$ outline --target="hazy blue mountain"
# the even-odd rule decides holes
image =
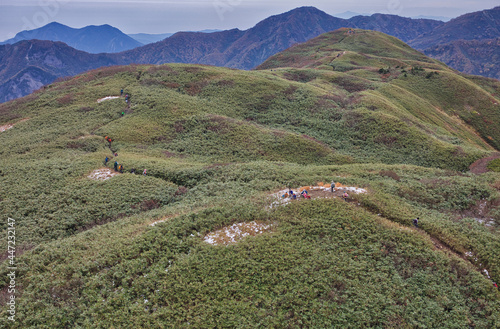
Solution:
[[[14,38],[5,41],[0,44],[13,44],[23,40],[30,40],[35,39],[39,40],[60,41],[76,49],[91,53],[114,53],[132,49],[144,45],[125,34],[120,31],[120,30],[109,25],[93,26],[88,26],[78,29],[72,28],[56,22],[52,22],[40,28],[32,30],[19,32]]]
[[[134,34],[128,34],[128,36],[141,43],[144,45],[161,41],[173,35],[174,33],[151,34],[144,33],[138,33]]]
[[[359,13],[350,11],[345,11],[345,12],[334,14],[333,16],[338,18],[347,19],[351,18],[355,16],[365,15],[366,17],[366,14]]]
[[[428,19],[441,21],[446,22],[450,21],[452,19],[451,17],[441,16],[423,15],[420,15],[416,16],[411,16],[411,18],[416,19]]]
[[[145,33],[138,33],[134,34],[128,34],[130,37],[143,44],[144,45],[161,41],[171,36],[176,33],[149,34]],[[194,32],[211,33],[215,32],[219,32],[222,30],[210,29],[204,29],[206,30],[196,31]]]

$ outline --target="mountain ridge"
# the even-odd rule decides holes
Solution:
[[[500,6],[489,9],[465,14],[451,20],[425,35],[409,42],[411,46],[417,49],[422,50],[441,44],[445,44],[457,40],[480,40],[497,38],[500,34]]]
[[[13,38],[0,43],[0,45],[9,44],[14,44],[23,40],[30,40],[35,39],[40,40],[61,41],[74,48],[83,51],[94,54],[101,53],[113,53],[131,49],[144,45],[123,33],[118,29],[107,24],[97,26],[91,25],[78,29],[67,26],[57,22],[53,22],[34,30],[20,32]]]

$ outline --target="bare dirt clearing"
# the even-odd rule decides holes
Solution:
[[[101,102],[109,100],[116,99],[120,98],[120,96],[108,96],[97,100],[97,103],[101,103]]]
[[[214,245],[228,245],[236,243],[242,239],[248,236],[255,236],[271,230],[273,225],[258,221],[253,221],[246,223],[237,223],[208,234],[204,238],[204,242]]]
[[[107,168],[100,168],[102,169],[97,169],[95,170],[87,176],[90,179],[94,180],[98,180],[103,181],[111,178],[114,176],[118,175],[118,173],[117,172],[113,172],[111,169]]]

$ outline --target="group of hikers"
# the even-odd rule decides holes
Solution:
[[[297,199],[297,197],[302,197],[305,199],[311,199],[311,197],[306,189],[302,190],[299,195],[289,188],[289,191],[284,194],[280,197],[285,198]],[[342,199],[346,202],[349,197],[348,192],[344,192],[342,195]],[[331,193],[335,192],[336,187],[336,183],[332,180],[331,187]]]
[[[287,191],[284,195],[281,196],[284,198],[289,198],[289,197],[293,199],[297,199],[297,195],[294,191],[290,189],[288,193]],[[308,193],[307,190],[304,189],[300,194],[299,197],[302,197],[306,199],[311,199],[311,198]]]
[[[116,161],[115,160],[113,167],[115,171],[115,172],[124,173],[124,166]],[[109,163],[109,159],[107,156],[104,161],[104,165],[107,166],[108,161]],[[133,167],[130,171],[130,173],[134,174],[136,173],[136,169],[134,168]],[[147,174],[147,169],[144,169],[143,171],[143,175],[146,176]]]
[[[125,100],[127,104],[128,106],[130,102],[130,96],[127,92],[127,94],[125,94]],[[121,96],[123,96],[124,92],[123,88],[122,90],[121,88],[120,95]]]
[[[124,173],[124,166],[116,161],[114,163],[113,169],[114,167],[115,172]],[[108,145],[111,151],[113,152],[111,149],[112,140],[110,137],[106,136],[105,136],[105,140],[109,143]],[[107,155],[104,160],[104,166],[108,167],[107,166],[107,165],[110,159]],[[133,167],[130,171],[130,173],[134,174],[136,173],[136,169],[134,168]],[[143,175],[146,176],[147,174],[147,169],[144,169],[143,171]],[[119,155],[115,152],[112,154],[116,157]]]

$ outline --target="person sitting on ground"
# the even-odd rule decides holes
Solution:
[[[136,170],[135,168],[132,168],[130,171],[131,174],[135,174]]]
[[[281,198],[288,198],[289,196],[288,192],[287,192],[281,196],[283,197]]]
[[[310,199],[310,195],[309,197],[307,190],[304,189],[301,193],[301,196],[305,198],[306,199]]]
[[[346,193],[348,192],[344,192],[342,196],[342,199],[343,197],[344,201],[347,201],[347,198],[350,196]]]

